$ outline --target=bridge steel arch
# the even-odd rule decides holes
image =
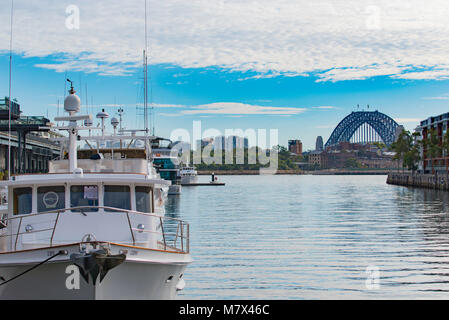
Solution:
[[[342,141],[349,142],[352,136],[353,136],[357,129],[366,123],[372,127],[381,138],[386,145],[389,146],[395,141],[396,131],[399,126],[398,123],[388,116],[378,111],[354,111],[344,118],[337,126],[324,146],[329,147],[335,145]]]

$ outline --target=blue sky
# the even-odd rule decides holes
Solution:
[[[321,134],[326,142],[333,129],[347,114],[360,108],[382,111],[410,130],[423,118],[446,112],[449,98],[449,48],[442,40],[448,32],[443,14],[449,5],[436,0],[432,10],[418,8],[419,2],[407,4],[398,1],[394,7],[388,2],[379,1],[377,5],[362,1],[352,5],[334,5],[327,1],[318,1],[319,7],[300,1],[291,7],[292,2],[280,1],[277,5],[262,1],[261,7],[240,1],[195,1],[189,4],[176,0],[162,2],[149,1],[150,100],[155,106],[155,133],[168,138],[172,130],[179,128],[192,130],[193,121],[202,121],[202,129],[215,128],[224,133],[225,129],[279,129],[279,144],[286,145],[288,139],[302,139],[305,149],[313,149],[316,137]],[[86,83],[89,111],[94,114],[104,107],[112,116],[116,113],[115,104],[125,108],[125,126],[129,128],[143,127],[142,112],[135,109],[143,102],[142,56],[143,18],[140,14],[144,1],[132,1],[123,9],[118,1],[91,4],[87,1],[41,1],[39,7],[32,1],[15,0],[13,73],[12,90],[26,114],[56,116],[58,98],[62,106],[66,74],[72,80],[84,105],[86,100]],[[8,96],[9,46],[9,29],[2,28],[0,39],[0,96]],[[80,28],[71,30],[64,24],[72,15],[65,10],[73,2],[80,10]],[[9,22],[9,8],[2,6],[0,18]],[[358,20],[361,13],[365,15],[364,20]],[[296,16],[289,13],[298,9]]]

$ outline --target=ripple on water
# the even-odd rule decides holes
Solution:
[[[185,272],[186,287],[179,297],[185,299],[323,299],[446,298],[449,287],[449,194],[444,192],[387,185],[385,176],[224,176],[219,179],[227,183],[225,187],[184,187],[181,196],[171,197],[167,204],[167,215],[184,219],[190,223],[191,251],[194,261]],[[368,266],[379,268],[380,289],[367,289]]]

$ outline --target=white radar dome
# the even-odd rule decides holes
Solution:
[[[113,117],[111,120],[111,125],[115,127],[119,124],[119,122],[117,118]]]
[[[71,112],[79,112],[81,103],[80,98],[76,95],[74,90],[71,90],[69,95],[65,98],[64,103],[64,110],[70,113]]]
[[[88,119],[84,120],[84,126],[88,126],[89,127],[93,125],[93,121],[91,119]]]
[[[96,118],[100,119],[104,119],[109,117],[109,114],[106,112],[105,111],[103,108],[102,111],[97,113]]]

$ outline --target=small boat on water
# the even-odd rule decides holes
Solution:
[[[180,171],[181,181],[181,185],[185,185],[194,184],[198,183],[198,176],[195,167],[185,166],[183,167],[181,167]]]
[[[50,162],[50,172],[46,174],[12,176],[10,180],[0,182],[0,186],[8,189],[7,207],[0,215],[0,299],[173,299],[184,286],[183,274],[188,264],[192,262],[189,251],[189,224],[179,219],[171,218],[157,212],[157,207],[161,207],[163,198],[162,191],[171,183],[157,176],[149,159],[129,158],[105,158],[78,159],[76,141],[88,138],[79,136],[79,131],[94,129],[87,126],[78,126],[77,121],[92,120],[91,115],[76,115],[80,108],[80,101],[72,87],[64,103],[64,109],[69,113],[69,117],[59,117],[54,120],[68,122],[66,126],[56,127],[69,132],[67,159],[63,158]],[[151,153],[151,143],[153,136],[132,137],[144,141],[147,154]]]

